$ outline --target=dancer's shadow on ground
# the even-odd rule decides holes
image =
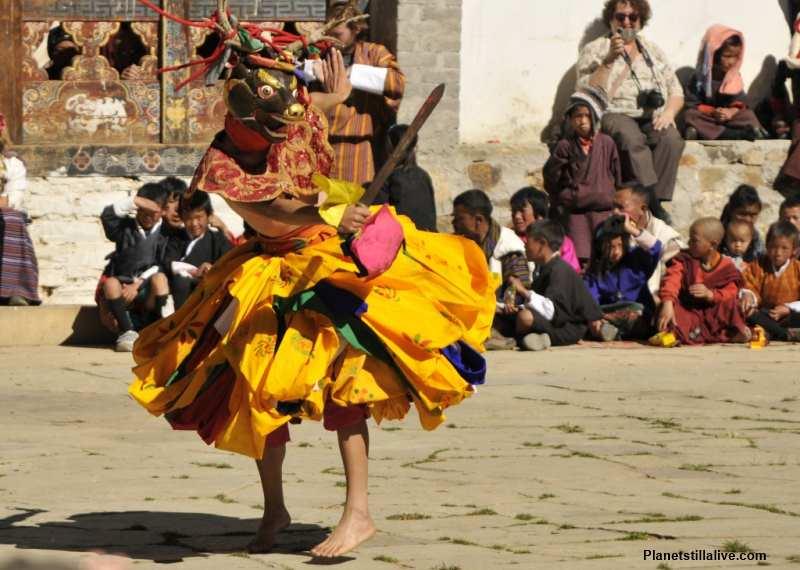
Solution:
[[[19,513],[0,520],[0,545],[12,545],[19,549],[27,549],[78,552],[98,551],[162,563],[179,562],[186,558],[207,556],[211,554],[225,554],[236,555],[244,552],[259,523],[259,519],[242,519],[211,514],[146,511],[100,512],[75,514],[63,522],[48,522],[26,526],[24,521],[47,510],[18,508]],[[272,552],[310,556],[307,551],[327,536],[330,529],[312,524],[293,524],[279,535]],[[352,560],[350,556],[329,561],[333,563]],[[319,564],[324,562],[310,557],[309,564]]]

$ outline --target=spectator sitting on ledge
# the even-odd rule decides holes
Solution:
[[[763,137],[763,129],[754,112],[747,107],[743,81],[739,70],[742,64],[744,52],[744,39],[742,33],[718,24],[708,29],[702,44],[697,70],[691,79],[688,86],[684,119],[686,125],[685,136],[687,140],[753,140]]]
[[[683,107],[684,99],[683,88],[664,51],[641,33],[652,16],[651,4],[646,0],[605,0],[603,18],[610,33],[587,44],[581,51],[577,66],[578,88],[591,87],[604,90],[609,95],[609,107],[603,118],[602,131],[614,139],[618,147],[622,168],[622,180],[636,181],[648,191],[650,211],[657,217],[669,222],[669,216],[660,203],[672,200],[680,160],[685,144],[675,125],[675,119]]]
[[[141,187],[134,198],[129,198],[108,206],[102,212],[101,219],[106,237],[115,243],[115,250],[110,256],[110,260],[104,271],[96,296],[101,312],[113,317],[104,321],[118,332],[115,350],[130,353],[138,336],[137,330],[161,317],[161,312],[167,301],[169,293],[167,277],[161,270],[158,262],[163,259],[166,240],[160,231],[162,223],[162,212],[166,198],[162,185],[151,183]]]

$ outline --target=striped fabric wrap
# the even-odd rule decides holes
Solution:
[[[355,90],[348,101],[336,107],[330,118],[330,142],[334,149],[335,157],[331,177],[338,179],[352,181],[360,184],[372,180],[375,174],[375,159],[373,155],[374,143],[379,143],[385,135],[386,131],[395,121],[405,87],[405,76],[399,68],[395,57],[387,48],[379,44],[367,42],[358,42],[353,55],[353,63],[388,68],[383,97]]]
[[[9,208],[0,208],[0,298],[21,297],[32,303],[39,303],[38,284],[38,266],[32,242],[27,230],[25,217],[22,212]]]

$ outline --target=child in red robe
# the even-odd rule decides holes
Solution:
[[[713,343],[742,343],[750,340],[751,334],[738,303],[738,293],[743,283],[741,275],[732,261],[719,253],[718,248],[724,237],[724,229],[720,221],[714,218],[701,218],[693,223],[690,229],[689,249],[675,257],[668,267],[660,291],[662,303],[658,320],[658,327],[661,337],[672,332],[680,344],[693,345]]]

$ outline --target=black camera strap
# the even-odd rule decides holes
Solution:
[[[646,64],[650,70],[655,84],[659,89],[663,91],[663,88],[657,76],[654,63],[648,52],[637,37],[635,41],[638,49],[644,59]],[[644,90],[640,81],[633,67],[633,62],[630,56],[626,50],[623,50],[623,57],[630,70],[631,76],[635,83],[639,92],[641,94]]]

